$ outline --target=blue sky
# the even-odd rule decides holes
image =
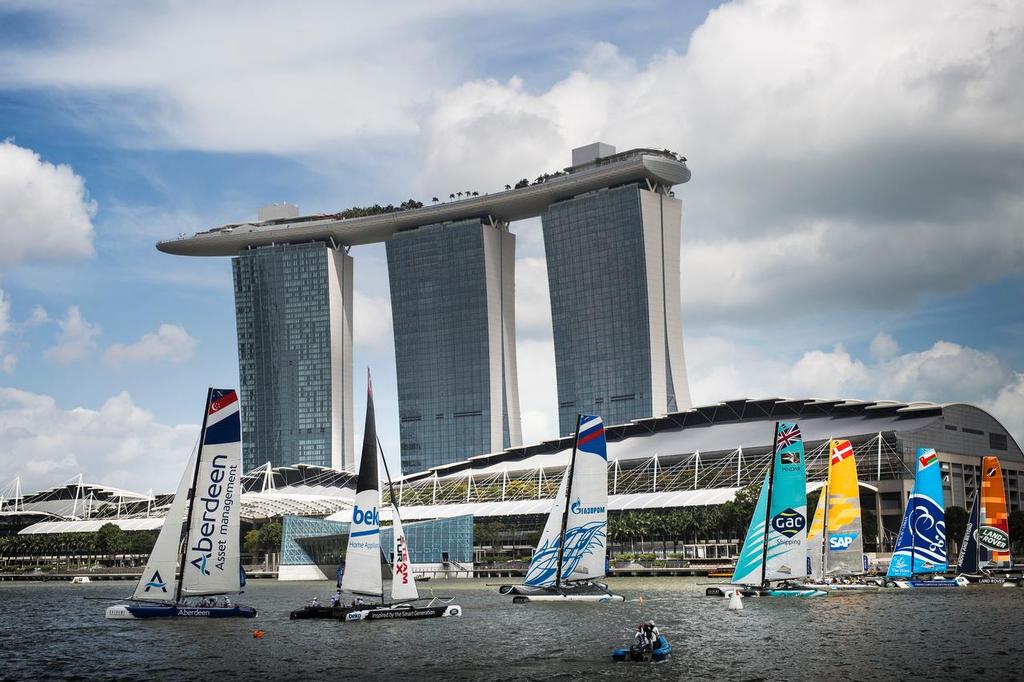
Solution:
[[[389,12],[335,4],[220,3],[205,7],[150,3],[67,6],[57,3],[0,2],[0,251],[0,488],[18,474],[31,486],[57,484],[75,475],[135,489],[169,488],[194,440],[204,386],[238,384],[229,260],[175,258],[155,251],[156,240],[254,216],[262,204],[287,200],[310,212],[444,195],[463,189],[486,191],[568,165],[570,148],[600,139],[620,147],[668,147],[689,157],[694,179],[676,192],[684,201],[683,293],[686,352],[694,399],[702,403],[741,396],[848,397],[972,402],[994,412],[1021,439],[1024,435],[1024,148],[1024,13],[1017,3],[934,3],[924,16],[909,1],[870,7],[849,3],[760,0],[730,3],[519,3],[500,10],[469,2],[409,3]],[[520,379],[527,441],[554,436],[556,425],[553,354],[539,221],[518,223],[517,302]],[[356,247],[356,367],[373,366],[383,444],[392,460],[397,452],[397,411],[383,247]]]

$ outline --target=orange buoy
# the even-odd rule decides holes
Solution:
[[[252,631],[252,635],[254,639],[262,639],[266,633],[262,630],[261,629],[257,629]]]

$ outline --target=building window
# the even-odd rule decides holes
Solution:
[[[980,430],[966,427],[963,427],[962,431],[969,434],[978,435],[984,435],[985,432]]]
[[[1008,442],[1006,434],[989,433],[989,449],[1006,451],[1008,448]]]
[[[958,429],[959,428],[955,425],[950,425],[949,424],[945,425],[945,430],[957,431]]]

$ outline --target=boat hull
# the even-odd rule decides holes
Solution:
[[[830,593],[876,592],[881,588],[877,585],[872,584],[854,583],[846,584],[842,583],[828,584],[806,583],[800,585],[800,588],[805,589],[821,590]]]
[[[352,610],[345,614],[344,622],[385,620],[410,620],[449,617],[458,617],[462,615],[461,606],[452,604],[434,606],[416,607],[401,605],[363,610]]]
[[[957,588],[965,586],[969,584],[966,578],[959,577],[955,579],[936,579],[928,580],[904,579],[890,580],[886,586],[902,589],[930,589]]]
[[[618,661],[643,662],[655,661],[654,662],[665,660],[671,654],[672,646],[663,635],[660,635],[654,648],[644,652],[642,652],[630,647],[622,647],[613,650],[612,655],[613,660]]]
[[[290,620],[303,619],[330,619],[343,620],[348,613],[358,610],[365,610],[367,606],[357,607],[308,606],[306,606],[290,613]]]
[[[166,618],[252,618],[258,616],[255,608],[244,606],[220,607],[201,607],[170,605],[142,605],[128,604],[108,607],[105,618],[124,620],[140,620]]]
[[[564,586],[559,588],[553,587],[537,587],[522,585],[504,585],[499,588],[499,593],[513,596],[513,603],[546,602],[588,602],[597,603],[620,602],[625,600],[622,595],[611,593],[603,583],[585,583]]]
[[[779,598],[802,598],[826,596],[826,592],[816,587],[811,586],[767,588],[748,586],[725,586],[721,587],[714,586],[706,588],[705,596],[731,598],[734,592],[738,591],[743,597],[761,597],[765,596]]]

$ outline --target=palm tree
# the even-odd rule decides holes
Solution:
[[[479,195],[478,191],[473,191],[472,194],[472,196],[479,196]]]
[[[453,193],[449,195],[449,197],[452,201],[453,200],[456,198],[454,193]]]
[[[459,191],[458,193],[457,191],[457,195],[460,200],[463,195],[463,192]]]
[[[505,184],[504,189],[507,191],[512,189],[511,185],[509,184]]]
[[[435,204],[439,202],[439,198],[435,196],[432,198],[432,202]]]

